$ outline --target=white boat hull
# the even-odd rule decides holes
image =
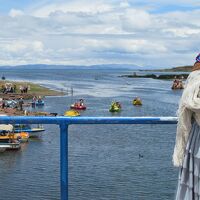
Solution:
[[[0,143],[0,151],[2,152],[6,150],[9,150],[14,149],[12,150],[16,149],[20,149],[21,146],[20,143]]]

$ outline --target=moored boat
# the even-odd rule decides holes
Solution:
[[[184,77],[180,78],[182,79],[177,79],[175,76],[175,78],[172,85],[171,89],[175,90],[180,89],[184,89],[184,85],[182,80],[183,80]]]
[[[80,116],[80,112],[76,110],[69,110],[65,112],[64,116],[72,116],[70,117]]]
[[[31,103],[32,107],[39,106],[44,106],[44,101],[42,99],[41,101],[37,100],[38,101],[34,101]]]
[[[141,106],[142,104],[142,100],[141,99],[137,97],[137,98],[134,99],[132,103],[133,103],[133,105],[137,106]]]
[[[29,138],[37,137],[41,136],[39,134],[39,132],[41,132],[45,131],[44,127],[41,125],[39,123],[37,127],[31,127],[31,125],[29,124],[15,124],[14,127],[14,132],[17,133],[24,132],[28,132],[29,134]]]
[[[0,126],[0,151],[2,152],[8,149],[19,149],[21,147],[20,144],[19,136],[15,135],[13,131],[13,126],[9,124],[10,125],[6,125],[2,124]]]
[[[72,109],[81,110],[85,110],[86,109],[86,105],[84,105],[84,100],[82,99],[80,99],[79,102],[76,102],[69,107]]]
[[[111,112],[120,112],[121,110],[121,104],[118,102],[113,102],[110,107],[109,110]]]
[[[72,104],[70,107],[71,109],[84,110],[86,109],[86,106],[82,105],[78,105],[75,103],[76,104]]]
[[[0,141],[0,152],[3,152],[7,150],[17,150],[21,148],[21,143],[18,141],[12,142],[8,141],[10,142],[6,141],[4,142]]]

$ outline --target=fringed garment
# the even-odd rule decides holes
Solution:
[[[178,184],[177,192],[176,196],[176,200],[200,200],[200,127],[195,121],[192,125],[192,128],[189,135],[188,141],[186,146],[185,155],[182,167],[180,168]]]
[[[194,118],[196,122],[200,125],[200,70],[196,70],[191,73],[190,74],[186,82],[184,91],[183,92],[180,102],[178,112],[178,120],[176,138],[176,142],[173,155],[173,164],[176,166],[182,166],[184,155],[184,153],[189,134],[192,127],[192,118]]]
[[[176,196],[176,200],[200,200],[200,70],[196,70],[191,73],[188,78],[180,102],[178,112],[178,122],[177,127],[176,142],[174,150],[173,159],[173,165],[180,167],[179,178],[177,192]]]

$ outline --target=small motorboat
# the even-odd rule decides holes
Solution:
[[[21,143],[19,141],[13,140],[12,141],[9,139],[0,139],[0,152],[3,152],[7,150],[17,150],[21,148]]]
[[[30,132],[28,133],[33,132],[40,132],[45,131],[45,130],[42,125],[38,124],[38,126],[33,128],[32,128],[30,124],[15,124],[14,127],[14,131],[15,133],[24,132]]]
[[[44,101],[42,99],[41,101],[37,100],[38,101],[34,101],[31,103],[32,107],[39,106],[44,106]]]
[[[65,112],[64,116],[70,116],[71,117],[80,116],[80,112],[76,110],[69,110]]]
[[[112,112],[120,112],[121,110],[121,104],[118,102],[113,102],[110,107],[109,111]]]
[[[183,84],[177,86],[176,84],[173,84],[171,88],[172,90],[183,89],[184,89],[184,88]]]
[[[85,110],[86,108],[86,106],[84,104],[84,100],[82,99],[80,99],[79,102],[76,102],[70,106],[71,109],[80,110]]]
[[[133,101],[133,105],[137,106],[141,106],[142,104],[142,102],[140,98],[135,98]]]
[[[33,138],[41,136],[38,134],[38,133],[46,130],[44,128],[42,125],[38,124],[37,127],[31,127],[31,125],[29,124],[15,124],[14,127],[14,132],[17,133],[25,132],[29,133],[29,138]]]
[[[86,106],[84,105],[77,105],[75,104],[77,103],[73,104],[69,107],[72,109],[81,110],[85,110],[86,108]]]
[[[175,90],[180,89],[184,89],[184,85],[182,80],[180,79],[175,79],[173,82],[171,89]]]
[[[0,152],[2,152],[6,150],[13,149],[11,150],[18,149],[21,147],[20,143],[21,143],[19,139],[20,139],[19,136],[15,135],[15,133],[13,133],[13,126],[9,124],[7,125],[1,124],[0,127]]]
[[[13,125],[0,125],[0,140],[5,140],[10,139],[8,140],[18,141],[22,143],[23,142],[27,142],[29,137],[29,134],[26,132],[22,132],[22,131],[17,133],[15,132],[14,131]],[[13,131],[10,131],[11,130]]]

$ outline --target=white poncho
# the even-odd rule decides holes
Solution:
[[[191,73],[188,78],[185,85],[185,88],[182,95],[179,106],[178,113],[178,120],[176,138],[176,142],[173,155],[173,164],[176,166],[181,166],[183,161],[185,148],[192,125],[191,122],[192,116],[200,126],[200,70],[196,70]]]

